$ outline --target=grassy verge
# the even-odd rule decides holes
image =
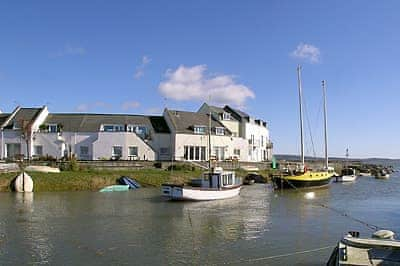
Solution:
[[[138,182],[144,186],[152,186],[159,187],[163,183],[173,182],[176,183],[184,183],[191,179],[201,175],[201,171],[173,171],[172,173],[168,171],[157,169],[143,169],[141,170],[114,170],[70,171],[63,171],[60,173],[51,173],[29,172],[34,182],[34,191],[38,192],[47,191],[95,191],[108,185],[117,184],[117,179],[121,176],[129,176],[135,178]],[[17,176],[17,173],[0,173],[0,191],[10,191],[10,184],[14,177]]]

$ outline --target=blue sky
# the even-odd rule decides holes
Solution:
[[[225,103],[240,107],[252,115],[268,121],[276,153],[298,154],[299,146],[296,65],[300,63],[303,67],[303,85],[308,117],[317,155],[323,155],[321,92],[321,79],[327,79],[330,156],[343,156],[348,146],[351,157],[400,157],[397,134],[400,128],[397,117],[400,97],[399,85],[400,39],[400,2],[392,1],[116,1],[0,1],[0,110],[8,113],[18,104],[24,106],[48,105],[51,112],[76,112],[160,114],[164,107],[195,111],[211,94],[211,103],[218,105]],[[312,155],[309,136],[306,150]]]

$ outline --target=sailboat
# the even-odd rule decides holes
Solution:
[[[325,186],[329,185],[332,177],[333,173],[328,166],[328,157],[327,134],[327,121],[326,94],[325,81],[322,81],[322,86],[324,97],[324,125],[325,147],[325,164],[324,169],[320,170],[308,170],[305,164],[304,149],[303,122],[303,108],[302,93],[301,70],[301,66],[297,66],[297,71],[298,84],[299,98],[300,127],[301,145],[301,165],[297,169],[293,171],[289,171],[286,175],[274,176],[273,181],[278,188],[293,188],[316,187]]]
[[[355,181],[357,177],[356,172],[356,171],[354,168],[348,167],[348,159],[349,155],[348,148],[346,150],[346,158],[345,167],[342,169],[341,174],[340,176],[336,176],[336,182],[351,182]]]
[[[196,186],[190,185],[162,184],[162,195],[172,200],[206,201],[211,200],[215,200],[231,198],[239,195],[242,185],[242,180],[236,176],[234,171],[226,171],[219,167],[211,167],[211,127],[211,111],[209,115],[208,142],[208,152],[209,156],[208,163],[208,171],[204,173],[202,178],[193,180],[195,181],[190,184],[197,184]]]

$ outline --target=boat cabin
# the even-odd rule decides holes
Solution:
[[[345,176],[356,175],[356,173],[355,169],[351,168],[343,168],[341,172],[342,176]]]
[[[223,171],[222,168],[218,167],[213,169],[213,171],[204,173],[203,175],[201,188],[202,187],[211,188],[226,188],[233,187],[239,185],[241,185],[241,179],[235,176],[235,172],[231,171]]]

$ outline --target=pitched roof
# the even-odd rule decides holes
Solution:
[[[144,125],[150,128],[154,128],[155,133],[168,133],[169,131],[168,127],[166,123],[163,119],[163,117],[152,116],[152,117],[140,115],[109,114],[99,114],[65,113],[50,113],[44,123],[47,124],[63,124],[63,130],[69,132],[99,132],[102,124],[118,124],[125,125],[129,124],[138,125]]]
[[[5,121],[6,123],[6,121],[10,114],[8,113],[0,113],[0,127]]]
[[[42,108],[20,108],[15,115],[5,126],[6,129],[9,129],[14,127],[14,125],[18,125],[16,126],[18,127],[22,126],[19,124],[26,122],[32,122],[39,114],[42,110]]]
[[[205,126],[207,131],[209,124],[209,115],[201,113],[193,112],[182,111],[172,110],[166,110],[167,113],[177,133],[194,134],[193,126]],[[225,128],[226,134],[230,135],[232,133],[224,127],[225,126],[213,117],[212,116],[211,123],[211,128],[221,127]]]

